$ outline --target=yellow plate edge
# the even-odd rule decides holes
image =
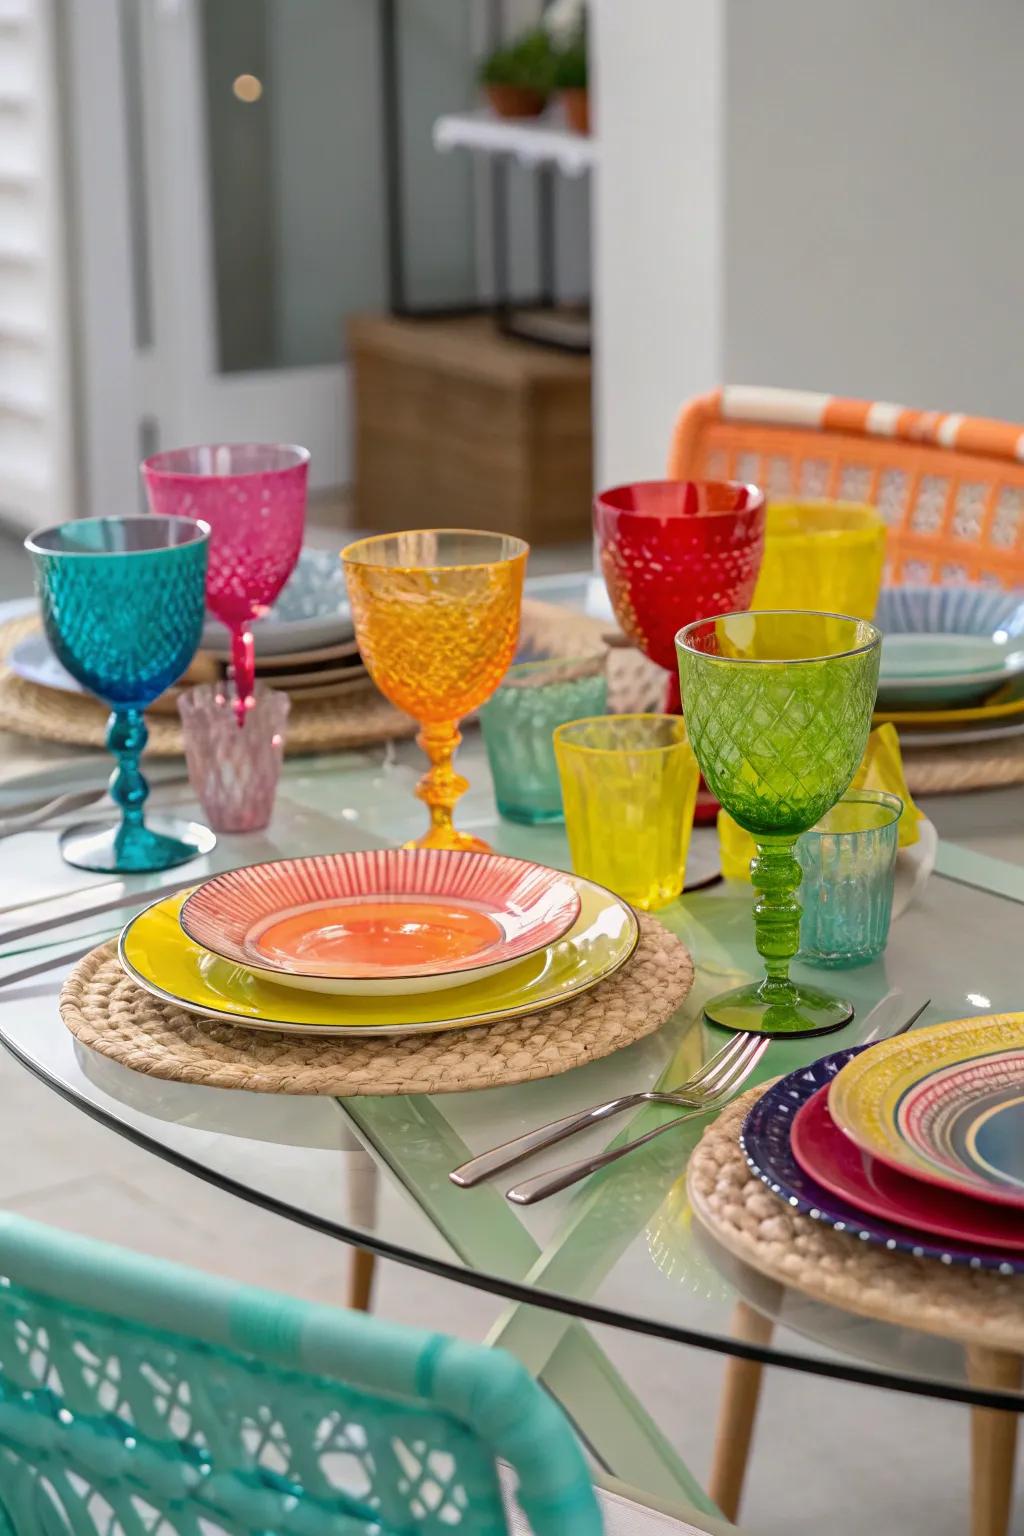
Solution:
[[[117,957],[122,968],[132,981],[151,995],[197,1017],[251,1029],[312,1036],[345,1036],[376,1037],[434,1033],[471,1028],[544,1011],[575,999],[620,970],[635,954],[640,938],[639,922],[635,911],[627,902],[596,882],[569,873],[570,880],[605,896],[625,913],[632,931],[630,941],[623,954],[597,975],[583,979],[579,985],[549,998],[453,1019],[416,1024],[380,1025],[341,1025],[259,1019],[225,1010],[202,1007],[169,991],[141,973],[126,956],[125,945],[131,929],[155,909],[183,899],[189,892],[152,902],[125,925],[118,938]],[[181,934],[182,940],[221,964],[231,964]],[[571,935],[571,931],[558,942],[565,942]]]
[[[959,1033],[979,1028],[1006,1026],[1012,1038],[992,1045],[994,1049],[1018,1046],[1024,1049],[1024,1013],[997,1013],[945,1021],[878,1044],[849,1062],[835,1077],[829,1091],[829,1110],[835,1123],[859,1146],[870,1153],[897,1158],[904,1166],[935,1172],[933,1164],[914,1151],[897,1132],[892,1120],[893,1102],[919,1077],[919,1053],[932,1039],[950,1036],[949,1050],[928,1061],[929,1070],[937,1070],[968,1059],[955,1049]],[[874,1103],[864,1107],[863,1098],[867,1082],[881,1074],[884,1079]],[[912,1050],[912,1060],[906,1054]]]
[[[973,706],[960,709],[928,710],[874,710],[873,724],[887,723],[925,728],[929,725],[954,725],[995,720],[1024,714],[1024,698],[1003,703]]]

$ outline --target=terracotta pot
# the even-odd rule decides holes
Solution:
[[[590,133],[589,95],[587,88],[564,88],[560,93],[568,126],[575,132],[586,135]]]
[[[486,84],[485,91],[488,102],[495,113],[501,117],[510,119],[535,117],[541,114],[546,104],[546,98],[542,92],[532,88],[507,84]]]

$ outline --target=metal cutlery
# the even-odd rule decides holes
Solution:
[[[105,781],[102,785],[63,793],[23,804],[6,815],[0,815],[0,839],[32,829],[58,817],[87,807],[103,799],[109,790]],[[153,793],[164,787],[180,786],[189,782],[187,775],[173,775],[149,781]]]
[[[103,913],[131,906],[147,905],[171,896],[197,883],[198,877],[194,872],[191,877],[160,886],[140,889],[129,887],[120,881],[114,895],[108,895],[109,884],[91,888],[88,900],[69,911],[64,911],[34,920],[14,928],[0,930],[0,951],[12,943],[46,930],[72,924]],[[51,899],[55,902],[72,900],[77,893],[70,892]]]
[[[703,1083],[703,1097],[700,1107],[621,1146],[525,1181],[507,1192],[507,1198],[513,1203],[523,1205],[533,1204],[568,1187],[656,1138],[663,1133],[712,1110],[720,1109],[737,1092],[759,1063],[770,1041],[770,1037],[749,1035],[742,1038],[747,1042],[739,1057],[734,1059],[732,1066],[719,1066]],[[881,1038],[892,1038],[909,1030],[931,1003],[927,998],[899,1027],[880,1036],[881,1025],[877,1024],[859,1043],[870,1044]],[[865,1027],[891,1000],[891,994],[872,1010],[864,1022]],[[721,1051],[713,1061],[721,1059]]]
[[[649,1090],[632,1092],[548,1123],[481,1154],[449,1173],[450,1180],[460,1187],[469,1188],[579,1131],[644,1103],[659,1103],[688,1108],[700,1103],[708,1081],[743,1051],[744,1043],[764,1037],[740,1033],[735,1035],[689,1079],[670,1091]]]
[[[770,1043],[771,1037],[760,1035],[746,1035],[740,1051],[724,1065],[720,1065],[705,1078],[698,1106],[691,1108],[689,1113],[672,1120],[623,1145],[527,1180],[507,1191],[507,1199],[518,1205],[529,1205],[545,1199],[618,1160],[666,1132],[724,1106],[742,1086],[759,1064]]]
[[[5,838],[33,828],[64,813],[82,809],[102,799],[107,792],[106,784],[99,788],[66,793],[7,816],[0,817],[0,838]]]
[[[668,1103],[690,1108],[693,1094],[701,1092],[708,1076],[723,1059],[728,1060],[748,1038],[761,1038],[740,1033],[734,1036],[688,1080],[671,1090],[634,1092],[576,1112],[544,1125],[480,1154],[453,1170],[448,1177],[459,1187],[468,1188],[513,1166],[531,1155],[608,1118],[645,1103]],[[864,1019],[862,1028],[866,1029],[901,993],[895,990],[882,999]],[[917,1020],[928,1005],[927,1000],[901,1028],[906,1030]],[[877,1022],[875,1027],[861,1038],[864,1044],[877,1038],[881,1025]]]

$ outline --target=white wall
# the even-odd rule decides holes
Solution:
[[[722,0],[592,0],[596,111],[601,161],[594,185],[595,363],[596,484],[660,475],[663,470],[671,425],[680,399],[713,386],[720,374],[722,259]]]
[[[596,395],[599,482],[661,471],[674,413],[682,399],[725,380],[788,385],[1024,419],[1024,199],[1020,192],[1024,7],[1013,0],[701,0],[597,0],[595,12],[601,146],[595,252],[600,335]]]
[[[1024,200],[1020,188],[1024,129],[1020,75],[1024,64],[1024,7],[1016,0],[770,0],[728,0],[726,7],[726,82],[727,116],[725,371],[730,380],[776,383],[978,414],[1024,419]]]

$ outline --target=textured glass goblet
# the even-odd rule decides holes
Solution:
[[[407,846],[490,851],[485,841],[454,828],[451,811],[469,783],[454,770],[452,759],[461,740],[457,722],[491,697],[516,652],[528,544],[512,536],[467,530],[427,530],[381,535],[351,543],[342,554],[357,641],[368,671],[383,695],[421,724],[417,741],[432,765],[415,790],[431,814],[428,832]]]
[[[253,697],[255,663],[252,621],[266,615],[294,569],[302,547],[306,507],[309,452],[300,446],[264,444],[208,444],[161,452],[144,461],[142,471],[151,510],[159,514],[203,519],[212,529],[207,579],[206,606],[229,629],[238,718],[241,723]]]
[[[735,482],[665,480],[621,485],[599,493],[594,501],[594,524],[604,578],[618,623],[632,643],[667,672],[666,712],[680,713],[679,681],[674,638],[681,626],[709,615],[746,607],[752,597],[761,563],[765,536],[765,497],[756,486]]]
[[[197,823],[163,817],[146,822],[143,812],[149,789],[138,765],[148,735],[142,711],[185,673],[198,646],[202,628],[209,528],[199,521],[138,516],[74,521],[33,533],[25,542],[33,562],[45,630],[57,658],[73,677],[112,708],[106,741],[118,764],[110,783],[111,795],[122,814],[119,825],[79,824],[62,833],[61,850],[67,863],[93,871],[139,872],[167,869],[208,851],[216,844],[212,832]]]
[[[793,849],[799,835],[813,827],[849,787],[865,749],[877,685],[881,639],[878,629],[864,620],[813,612],[778,611],[728,614],[686,626],[677,638],[683,703],[692,746],[708,785],[735,821],[754,836],[758,851],[751,864],[752,883],[760,895],[754,909],[756,946],[765,963],[766,978],[713,998],[704,1009],[709,1021],[727,1028],[773,1034],[816,1034],[839,1028],[853,1016],[852,1005],[789,979],[789,963],[798,951],[801,908],[795,894],[803,875]]]

